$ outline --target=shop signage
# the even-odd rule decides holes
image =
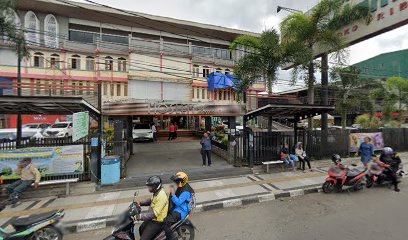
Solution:
[[[165,102],[167,101],[155,102],[127,102],[105,103],[103,106],[103,114],[106,115],[176,115],[184,115],[207,116],[240,116],[246,113],[245,112],[242,105],[237,104],[223,105],[219,105],[211,103],[178,102],[171,101]]]

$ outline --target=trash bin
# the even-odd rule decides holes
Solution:
[[[102,159],[101,174],[101,185],[112,185],[120,182],[120,166],[121,162],[120,160],[120,156],[107,156]]]

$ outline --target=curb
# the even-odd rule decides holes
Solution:
[[[226,200],[210,202],[210,203],[197,204],[196,208],[194,210],[195,213],[229,208],[249,205],[259,203],[267,202],[271,201],[285,198],[289,198],[301,196],[309,194],[321,192],[321,186],[317,186],[303,189],[299,189],[286,191],[282,191],[277,193],[265,193],[251,196],[241,197]],[[64,230],[64,234],[70,234],[83,232],[96,230],[114,226],[118,217],[116,216],[112,217],[95,219],[90,221],[82,221],[66,223]]]

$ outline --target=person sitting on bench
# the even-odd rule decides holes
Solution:
[[[288,145],[284,145],[284,146],[281,151],[280,156],[281,160],[285,162],[284,163],[288,166],[291,166],[293,171],[296,171],[295,164],[298,160],[296,156],[290,153],[290,151]]]
[[[12,203],[16,203],[21,197],[23,192],[28,188],[34,183],[34,188],[38,188],[41,177],[41,175],[37,168],[32,164],[32,159],[27,157],[23,159],[18,163],[17,168],[14,172],[18,175],[21,175],[21,179],[11,184],[7,187],[7,190],[9,194],[9,199]]]

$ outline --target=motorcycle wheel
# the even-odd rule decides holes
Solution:
[[[335,185],[333,181],[327,181],[322,185],[322,189],[324,193],[330,193],[334,191],[335,187]]]
[[[367,177],[366,180],[366,186],[367,188],[371,188],[374,184],[374,180],[370,177]]]
[[[194,227],[193,227],[189,225],[181,225],[178,229],[178,239],[181,240],[194,240],[195,235],[195,231]]]
[[[357,183],[353,186],[353,190],[356,191],[358,191],[363,189],[363,185],[361,183]]]
[[[57,228],[53,226],[47,226],[47,227],[40,229],[32,234],[28,239],[29,240],[61,240],[63,239],[63,235],[61,231]]]

